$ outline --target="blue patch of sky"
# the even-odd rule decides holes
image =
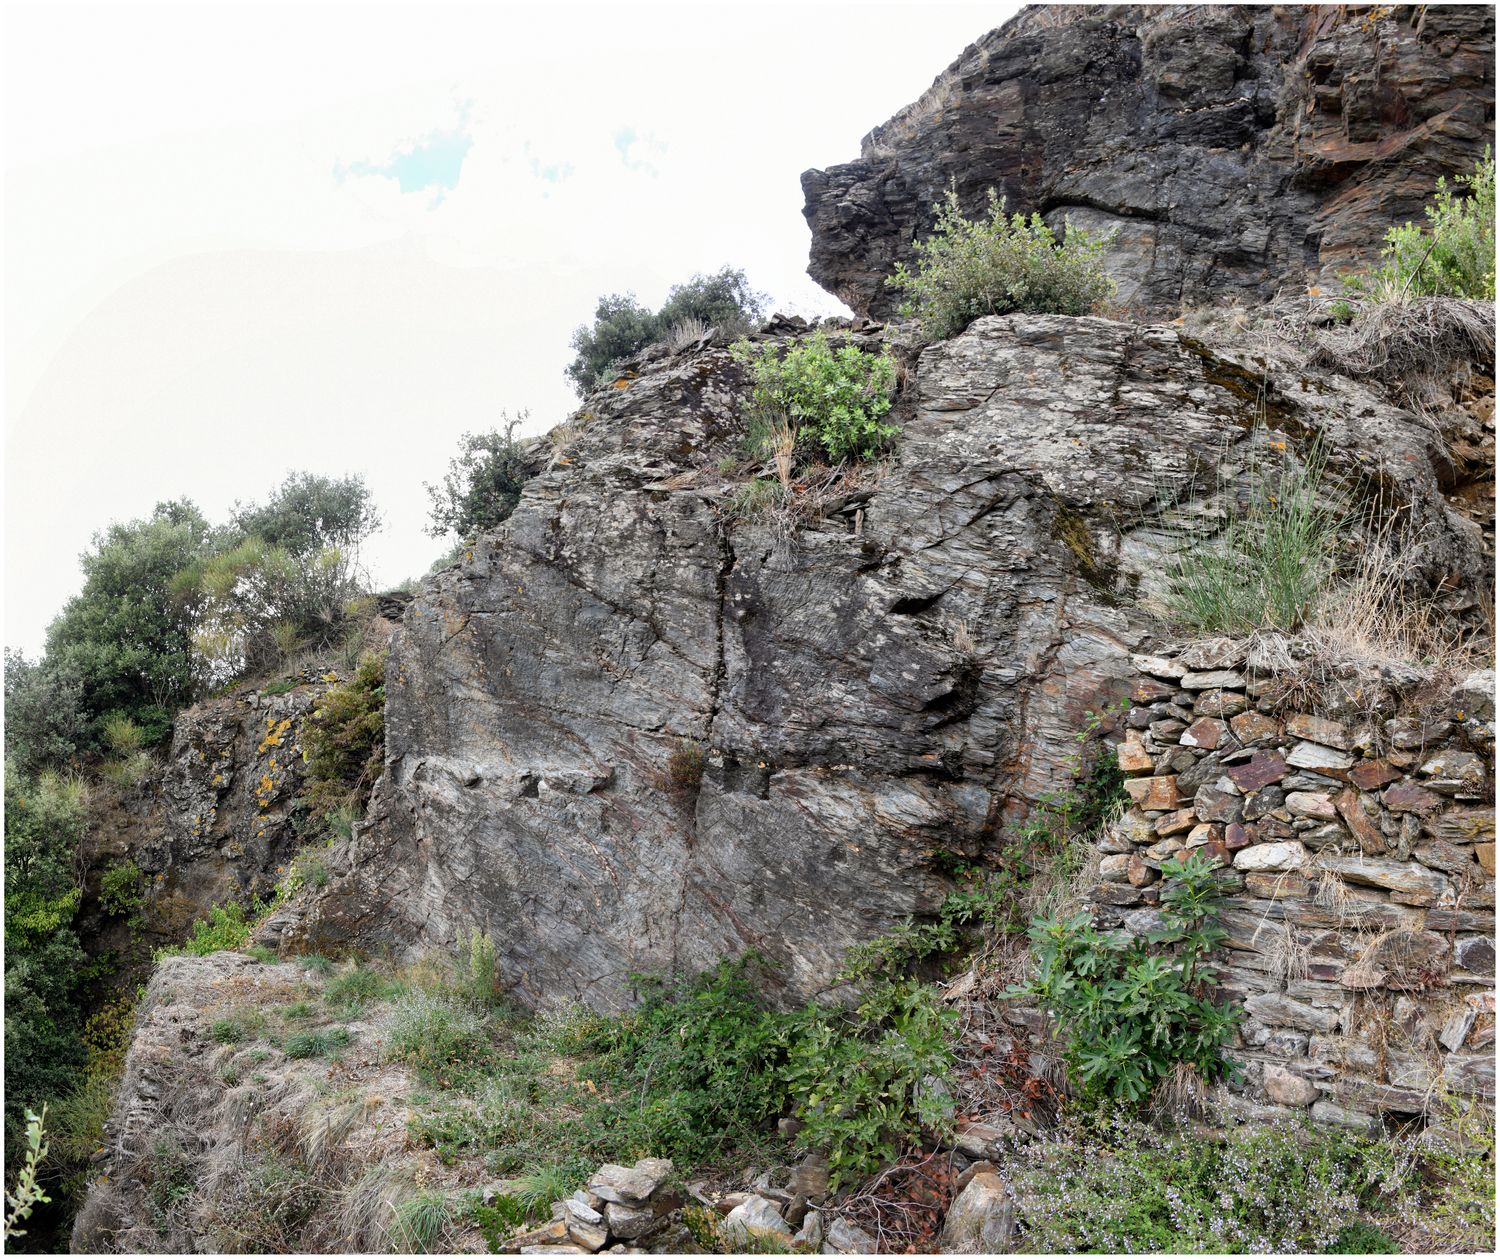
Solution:
[[[632,126],[624,126],[614,133],[612,142],[627,170],[643,172],[653,176],[660,172],[650,159],[665,152],[666,146],[652,134],[641,135]]]
[[[455,127],[430,133],[410,147],[401,151],[384,163],[361,161],[335,168],[335,176],[341,181],[348,175],[374,176],[395,179],[402,194],[433,190],[432,205],[437,205],[458,183],[463,163],[472,144],[466,112]]]

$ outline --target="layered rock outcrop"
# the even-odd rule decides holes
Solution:
[[[811,277],[862,315],[885,318],[899,303],[883,281],[932,225],[932,206],[952,184],[970,216],[982,210],[989,187],[1006,196],[1011,208],[1117,235],[1108,251],[1122,309],[1173,316],[1186,304],[1235,301],[1258,305],[1284,287],[1297,292],[1369,260],[1390,225],[1417,218],[1438,177],[1469,172],[1494,132],[1494,13],[1488,6],[1089,6],[1035,6],[968,48],[923,97],[866,136],[856,161],[803,174],[804,214],[812,230]]]
[[[1319,442],[1351,491],[1402,503],[1422,544],[1422,577],[1457,606],[1481,565],[1480,532],[1445,504],[1434,469],[1442,459],[1434,432],[1358,385],[1207,346],[1176,329],[1043,315],[983,319],[961,337],[926,350],[911,371],[895,458],[881,473],[826,490],[820,511],[765,519],[735,508],[745,472],[731,473],[744,433],[742,368],[713,346],[651,364],[591,399],[550,468],[527,485],[516,513],[458,566],[430,580],[408,609],[388,659],[386,773],[357,839],[332,861],[337,876],[285,930],[285,942],[324,948],[454,944],[473,929],[494,934],[507,982],[529,1003],[577,1000],[608,1007],[629,1000],[631,972],[694,969],[753,947],[780,964],[788,1000],[828,988],[850,946],[935,907],[948,886],[940,871],[945,853],[1003,861],[1006,822],[1067,777],[1087,710],[1128,690],[1163,550],[1222,507],[1269,445]]]

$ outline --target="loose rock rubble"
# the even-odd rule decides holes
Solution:
[[[1245,1010],[1231,1054],[1245,1069],[1230,1101],[1242,1111],[1305,1110],[1322,1125],[1376,1131],[1383,1116],[1429,1113],[1435,1091],[1494,1097],[1494,674],[1476,673],[1451,692],[1392,717],[1395,700],[1377,677],[1335,682],[1328,712],[1308,712],[1277,700],[1279,676],[1245,643],[1221,639],[1172,654],[1142,654],[1118,759],[1133,804],[1100,840],[1099,882],[1094,897],[1102,923],[1139,935],[1155,929],[1163,863],[1197,850],[1218,863],[1231,890],[1222,923],[1231,933],[1220,978],[1222,995]],[[1418,695],[1419,679],[1401,679],[1405,693]]]

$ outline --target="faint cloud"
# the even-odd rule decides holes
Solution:
[[[394,179],[402,194],[434,191],[430,205],[437,206],[457,184],[464,161],[472,145],[472,138],[468,128],[468,109],[466,105],[457,123],[453,128],[432,132],[382,163],[360,161],[335,167],[335,178],[341,182],[350,176],[371,176]]]
[[[575,171],[574,163],[566,161],[544,161],[531,153],[531,146],[529,142],[523,147],[528,157],[530,172],[534,177],[550,184],[558,184],[571,177]]]
[[[664,156],[668,147],[652,133],[639,134],[633,127],[627,126],[617,131],[612,138],[613,145],[619,154],[626,169],[656,177],[660,172],[653,159]]]

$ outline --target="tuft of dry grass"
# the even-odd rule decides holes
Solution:
[[[1493,304],[1465,299],[1392,294],[1388,300],[1360,301],[1349,324],[1315,332],[1309,364],[1356,378],[1371,377],[1388,382],[1416,380],[1452,363],[1493,362],[1495,351],[1495,313]]]

